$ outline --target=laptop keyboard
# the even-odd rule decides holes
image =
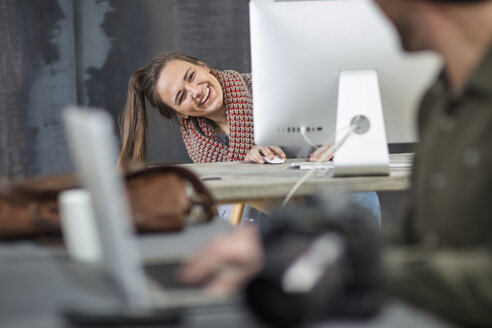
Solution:
[[[184,284],[179,280],[178,273],[179,268],[183,263],[179,261],[174,262],[169,262],[159,263],[145,264],[144,269],[147,275],[160,285],[166,289],[172,290],[173,289],[196,289],[202,286],[200,285],[194,285]]]
[[[153,283],[161,288],[152,289],[156,292],[156,298],[158,307],[170,307],[180,308],[184,307],[209,313],[210,312],[222,311],[231,306],[236,306],[242,299],[241,295],[237,294],[222,296],[213,296],[203,292],[204,283],[191,285],[181,283],[178,278],[178,271],[182,263],[181,261],[171,262],[167,262],[145,263],[144,268],[149,280],[152,280]]]

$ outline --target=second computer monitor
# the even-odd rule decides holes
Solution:
[[[423,92],[435,76],[440,64],[438,57],[430,53],[406,54],[401,50],[397,34],[391,24],[370,0],[290,1],[250,0],[251,59],[252,63],[255,140],[259,145],[300,145],[306,143],[300,132],[303,127],[309,138],[317,144],[326,144],[334,133],[337,107],[338,84],[340,72],[346,70],[375,70],[378,76],[387,137],[389,143],[416,142],[415,112]]]

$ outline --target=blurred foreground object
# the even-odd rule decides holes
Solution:
[[[380,307],[384,298],[383,281],[380,260],[380,249],[378,227],[366,217],[372,214],[343,198],[322,197],[313,199],[308,206],[282,209],[272,215],[271,225],[264,230],[265,267],[251,282],[246,290],[247,301],[251,308],[259,317],[276,326],[297,326],[304,323],[329,318],[347,317],[354,318],[368,317],[376,313]]]
[[[59,195],[58,202],[61,218],[61,225],[63,237],[68,253],[72,259],[85,262],[96,262],[102,260],[102,250],[99,242],[98,235],[97,224],[92,205],[91,196],[87,189],[73,189],[62,191]]]
[[[203,222],[212,220],[216,212],[213,199],[209,191],[199,179],[190,171],[181,167],[170,165],[161,166],[132,171],[125,174],[125,181],[136,227],[139,232],[156,232],[180,230],[184,228],[188,220]],[[79,179],[74,175],[60,175],[13,182],[0,183],[0,239],[32,237],[43,235],[60,235],[60,216],[57,199],[58,195],[63,191],[80,187]]]

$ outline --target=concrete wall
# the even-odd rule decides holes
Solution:
[[[244,72],[250,71],[248,15],[248,0],[52,0],[0,0],[0,125],[0,176],[22,177],[52,174],[72,171],[73,167],[68,153],[60,113],[64,106],[75,103],[103,108],[109,111],[116,120],[125,100],[128,79],[132,72],[144,65],[155,55],[169,51],[180,51],[198,58],[218,68],[229,68]],[[150,131],[148,148],[150,161],[168,161],[189,162],[177,125],[156,115],[153,110],[149,110]]]
[[[72,8],[70,1],[59,1],[54,0],[36,1],[0,0],[0,175],[7,175],[15,177],[45,174],[66,170],[69,165],[62,126],[60,124],[60,108],[75,101],[75,72],[73,47]]]

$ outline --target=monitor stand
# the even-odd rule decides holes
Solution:
[[[341,72],[339,78],[338,103],[336,125],[336,142],[340,141],[348,131],[352,124],[356,124],[357,128],[345,141],[336,152],[334,158],[334,176],[372,175],[389,175],[389,156],[382,107],[378,76],[376,70],[347,70]]]

